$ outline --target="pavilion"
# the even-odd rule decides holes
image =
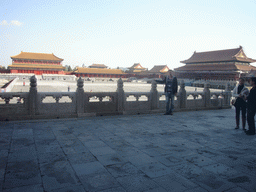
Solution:
[[[256,70],[256,67],[249,64],[255,62],[256,60],[247,57],[244,52],[242,46],[238,47],[240,48],[221,50],[205,52],[196,52],[188,59],[180,62],[186,64],[186,65],[175,69],[175,76],[178,78],[188,79],[192,79],[199,80],[197,79],[212,80],[238,80],[238,78],[247,76],[252,70]]]

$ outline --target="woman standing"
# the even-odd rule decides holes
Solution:
[[[240,115],[240,111],[242,111],[242,126],[245,131],[246,119],[246,102],[245,98],[248,96],[249,92],[248,88],[246,88],[244,84],[245,80],[243,78],[239,78],[239,84],[233,89],[233,93],[232,96],[236,98],[235,104],[234,104],[236,111],[236,125],[235,129],[239,129]]]

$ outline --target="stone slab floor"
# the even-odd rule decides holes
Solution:
[[[218,191],[237,192],[256,191],[256,136],[246,136],[242,130],[234,130],[234,109],[221,110],[188,112],[178,112],[171,116],[165,116],[161,114],[156,114],[128,116],[89,117],[78,119],[69,119],[26,121],[0,122],[0,191],[9,192],[41,192],[45,191],[58,192],[72,191],[76,192],[91,191],[114,192],[134,192],[138,191],[157,192],[167,191],[182,192],[195,192]]]

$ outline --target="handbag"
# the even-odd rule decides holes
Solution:
[[[231,102],[232,105],[234,106],[236,102],[236,99],[232,99]]]

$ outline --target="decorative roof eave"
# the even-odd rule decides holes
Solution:
[[[194,53],[189,59],[181,61],[179,62],[186,64],[205,63],[218,62],[237,61],[248,62],[246,63],[256,62],[256,61],[247,57],[244,52],[242,47],[240,46],[239,48],[233,49],[220,50],[204,52],[194,52]]]
[[[16,59],[33,60],[39,60],[56,61],[62,61],[65,59],[62,59],[56,56],[52,53],[53,54],[42,53],[38,53],[26,52],[22,52],[21,50],[21,53],[17,55],[13,56],[11,56],[11,59]]]

